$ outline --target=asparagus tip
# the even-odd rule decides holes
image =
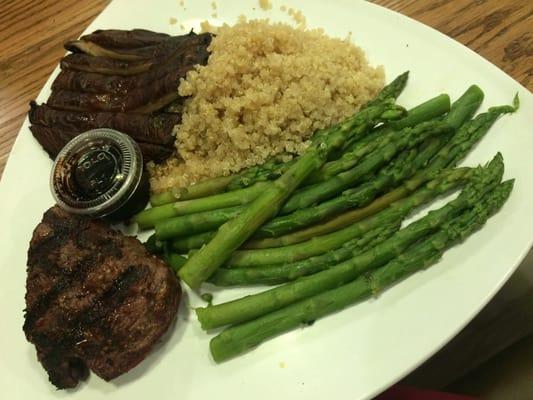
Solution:
[[[508,186],[509,188],[509,192],[514,187],[515,179],[513,178],[511,179],[506,180],[501,183],[502,186]]]
[[[518,92],[514,95],[513,102],[512,102],[514,109],[514,111],[516,111],[518,110],[520,106],[520,102]]]
[[[484,97],[484,93],[482,89],[476,84],[474,84],[470,86],[468,90],[477,92],[479,94],[483,97]]]
[[[410,71],[408,70],[399,75],[399,77],[406,78],[410,77],[409,76]]]

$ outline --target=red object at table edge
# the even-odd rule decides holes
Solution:
[[[403,386],[394,386],[375,398],[375,400],[475,400],[475,398],[469,396],[424,390]]]

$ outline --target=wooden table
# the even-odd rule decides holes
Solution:
[[[108,0],[47,0],[36,2],[29,0],[1,0],[0,8],[0,177],[15,138],[28,109],[28,101],[35,98],[64,52],[62,45],[66,40],[77,37],[85,28],[108,4]],[[531,29],[533,25],[533,1],[527,0],[375,0],[376,3],[407,15],[435,28],[461,42],[491,61],[529,89],[533,90],[533,41]],[[408,378],[408,382],[427,386],[442,387],[464,374],[513,342],[533,332],[533,315],[529,310],[529,305],[533,303],[533,288],[524,283],[523,274],[531,270],[527,265],[533,265],[533,254],[530,260],[524,264],[499,294],[472,323],[445,348]]]

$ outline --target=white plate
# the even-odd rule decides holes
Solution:
[[[409,85],[400,99],[401,105],[410,106],[444,91],[456,99],[472,82],[484,88],[486,98],[483,107],[509,103],[516,92],[520,94],[522,108],[516,115],[503,117],[464,163],[471,165],[489,160],[499,150],[506,159],[506,177],[517,178],[514,192],[502,211],[490,220],[485,228],[448,253],[438,265],[403,282],[381,296],[319,321],[310,328],[299,329],[272,340],[246,355],[216,366],[208,354],[209,335],[203,333],[188,306],[203,303],[189,294],[181,308],[177,326],[161,346],[134,370],[109,384],[94,376],[73,391],[57,391],[48,383],[46,374],[37,361],[34,347],[26,342],[22,330],[23,319],[26,252],[33,229],[52,202],[47,183],[51,162],[32,137],[25,121],[12,152],[0,186],[0,249],[0,303],[1,317],[0,378],[3,399],[67,398],[72,399],[147,399],[268,399],[273,398],[308,399],[339,398],[362,399],[375,395],[411,371],[446,343],[488,302],[515,269],[530,247],[533,239],[533,165],[531,153],[533,146],[533,95],[491,64],[466,48],[424,25],[375,5],[351,0],[319,1],[274,1],[274,8],[266,13],[258,7],[258,1],[218,1],[218,22],[235,22],[239,14],[290,21],[287,15],[278,11],[281,4],[301,9],[311,27],[323,27],[330,35],[344,37],[352,30],[354,41],[365,49],[372,63],[384,65],[389,79],[406,70],[412,71]],[[177,0],[144,2],[125,0],[113,2],[86,31],[102,28],[144,28],[177,34],[181,23],[190,28],[212,14],[211,0],[185,0],[185,11]],[[215,303],[241,294],[241,289],[215,293]],[[46,101],[56,71],[40,93],[39,102]],[[179,19],[176,25],[169,25],[170,16]]]

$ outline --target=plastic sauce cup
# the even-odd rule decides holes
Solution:
[[[50,184],[53,196],[59,206],[72,213],[95,218],[105,218],[114,221],[127,219],[143,209],[147,204],[149,197],[149,183],[147,174],[144,168],[142,154],[136,142],[128,136],[118,131],[111,129],[103,128],[88,131],[77,136],[65,145],[56,158],[52,170]]]

